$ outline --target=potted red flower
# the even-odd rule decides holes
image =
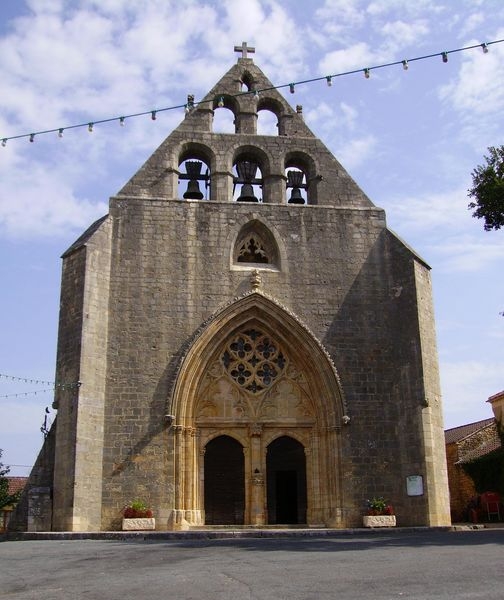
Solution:
[[[388,527],[396,525],[396,518],[394,514],[393,506],[386,500],[382,497],[375,497],[370,500],[367,500],[367,513],[363,518],[363,523],[364,527]]]
[[[150,507],[149,508],[143,500],[134,500],[125,505],[122,511],[123,516],[122,527],[123,530],[144,530],[155,529],[155,520],[153,517],[153,512]]]

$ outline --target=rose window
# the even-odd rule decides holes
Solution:
[[[286,360],[278,345],[271,337],[255,329],[251,329],[236,336],[228,345],[222,356],[222,362],[229,375],[237,384],[254,393],[258,393],[267,388],[279,377],[286,367]]]

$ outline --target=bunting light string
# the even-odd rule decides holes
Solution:
[[[261,92],[289,88],[290,93],[295,94],[295,86],[324,81],[329,88],[334,84],[334,79],[359,73],[363,73],[366,78],[370,78],[371,71],[401,65],[404,70],[408,70],[411,63],[437,57],[441,57],[443,63],[447,63],[449,55],[479,48],[486,55],[489,51],[489,47],[493,45],[503,43],[504,39],[499,39],[491,41],[434,53],[356,69],[317,77],[260,89],[254,89],[241,92],[228,97],[236,97],[252,94],[256,100]],[[194,95],[189,95],[186,103],[124,115],[90,121],[83,123],[76,124],[12,136],[0,136],[1,146],[5,147],[9,140],[28,138],[30,142],[34,142],[37,136],[54,133],[61,139],[64,131],[86,127],[90,133],[94,131],[94,126],[116,121],[123,127],[127,119],[150,115],[152,121],[156,121],[158,113],[182,109],[187,113],[191,112],[195,107],[207,103],[217,102],[217,106],[222,107],[226,104],[222,95],[209,100],[194,101]]]
[[[0,379],[4,379],[18,382],[28,384],[43,385],[52,386],[51,390],[53,390],[60,388],[79,388],[83,383],[79,381],[75,382],[58,382],[22,377],[14,376],[6,374],[0,373]],[[25,393],[21,393],[18,395],[33,393],[35,392],[27,392]],[[50,390],[39,390],[39,392],[46,391],[50,391]]]
[[[16,398],[25,396],[34,395],[55,391],[56,388],[49,388],[47,389],[35,390],[26,392],[22,392],[14,393],[10,394],[0,395],[0,398],[4,399],[5,398]]]

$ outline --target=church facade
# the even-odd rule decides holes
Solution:
[[[361,526],[367,498],[384,496],[394,507],[399,525],[445,526],[450,520],[440,391],[429,266],[386,227],[385,212],[370,201],[326,147],[304,124],[301,107],[292,108],[248,55],[245,43],[241,57],[200,103],[188,98],[186,117],[111,201],[109,214],[92,225],[64,254],[56,380],[81,382],[80,388],[58,389],[54,405],[57,415],[35,483],[50,493],[48,529],[71,531],[118,530],[123,506],[131,499],[142,499],[153,509],[157,529],[184,529],[213,525],[300,525],[339,528]],[[220,109],[233,111],[235,133],[213,133],[213,116]],[[256,122],[262,110],[275,114],[279,135],[258,135]]]

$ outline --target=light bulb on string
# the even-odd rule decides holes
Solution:
[[[33,143],[34,142],[35,134],[33,133],[31,133],[29,137],[29,141]]]
[[[64,129],[62,128],[61,127],[58,131],[58,137],[61,138],[63,137],[63,133]]]
[[[253,96],[255,101],[258,101],[259,99],[259,93],[257,89],[256,88],[254,92],[254,96]]]
[[[447,63],[448,61],[448,56],[447,52],[442,52],[442,59],[443,63]]]
[[[327,76],[326,78],[327,86],[330,87],[332,86],[332,78],[331,76]]]
[[[120,116],[119,123],[122,128],[125,124],[125,118],[123,115],[121,118]]]
[[[403,60],[402,62],[403,70],[408,70],[409,66],[408,62],[407,60]]]
[[[221,96],[218,101],[218,107],[220,108],[224,107],[224,98]]]
[[[488,50],[488,45],[486,43],[482,43],[481,45],[483,53],[488,53],[489,49]]]
[[[2,147],[5,147],[7,144],[7,139],[3,138],[1,143]]]
[[[156,111],[151,111],[151,120],[155,121],[157,117],[156,115]]]
[[[93,132],[94,122],[93,124],[92,122],[88,124],[88,132]]]
[[[365,78],[368,79],[370,78],[370,69],[368,68],[366,68],[363,70]]]
[[[294,94],[295,92],[295,85],[294,83],[290,83],[289,85],[290,93]]]

